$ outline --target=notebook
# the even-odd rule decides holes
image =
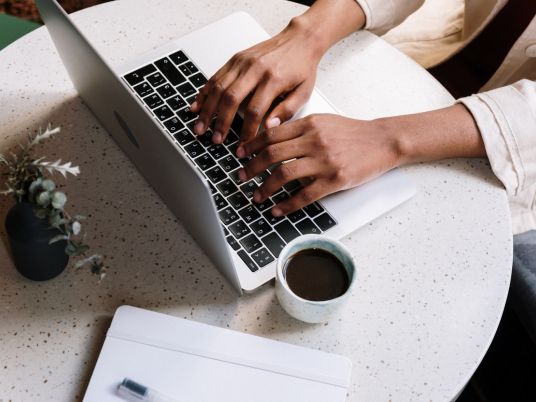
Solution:
[[[118,384],[126,377],[183,402],[275,402],[287,402],[344,401],[350,384],[352,364],[348,358],[230,330],[128,306],[121,306],[116,311],[86,392],[83,402],[124,401],[116,392]]]

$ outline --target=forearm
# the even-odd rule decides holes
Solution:
[[[306,31],[310,46],[314,46],[317,52],[322,55],[332,46],[350,34],[362,28],[365,24],[365,15],[362,9],[355,0],[316,0],[312,6],[303,14],[293,19],[287,29],[295,29]]]
[[[390,134],[398,157],[398,164],[404,164],[460,157],[485,157],[486,153],[483,141],[478,128],[470,112],[460,103],[446,108],[428,112],[380,119],[376,121],[382,130]]]

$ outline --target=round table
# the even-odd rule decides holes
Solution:
[[[486,352],[500,320],[509,286],[512,255],[511,229],[506,194],[485,160],[452,160],[403,168],[419,187],[417,196],[342,240],[354,253],[359,272],[358,286],[342,315],[323,325],[309,325],[292,319],[280,308],[271,285],[243,297],[238,296],[95,119],[76,94],[45,28],[40,28],[0,52],[0,151],[5,151],[48,122],[62,126],[63,132],[39,150],[50,159],[60,158],[80,164],[82,175],[65,181],[70,212],[87,214],[87,242],[107,256],[108,274],[101,283],[88,272],[70,269],[50,282],[36,283],[22,278],[11,264],[3,232],[0,256],[0,401],[74,401],[82,398],[115,308],[127,304],[347,356],[354,362],[348,401],[397,400],[452,400],[462,390]],[[444,107],[454,100],[425,70],[372,34],[361,32],[350,36],[329,51],[320,65],[317,87],[346,115],[364,119]],[[247,10],[271,35],[280,31],[292,16],[302,13],[305,7],[284,1],[119,0],[81,11],[72,16],[112,66],[237,10]],[[3,197],[0,206],[4,216],[13,200]]]

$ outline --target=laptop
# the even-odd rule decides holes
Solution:
[[[246,183],[238,181],[237,172],[247,161],[234,157],[243,118],[237,115],[224,145],[212,144],[210,132],[198,138],[191,133],[197,115],[190,112],[189,105],[209,77],[238,52],[270,37],[261,26],[246,12],[237,12],[180,38],[171,41],[120,66],[112,67],[105,61],[55,0],[36,0],[37,6],[70,77],[75,87],[92,112],[213,262],[239,293],[253,291],[275,277],[275,262],[284,245],[302,234],[322,234],[338,239],[348,234],[415,195],[415,187],[401,171],[394,170],[360,187],[336,193],[285,217],[274,218],[269,211],[274,204],[295,194],[303,185],[297,181],[289,183],[267,201],[259,205],[252,202],[252,193],[272,171],[267,171]],[[313,113],[339,113],[316,88],[296,119]]]

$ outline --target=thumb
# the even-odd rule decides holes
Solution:
[[[314,81],[310,82],[306,81],[297,87],[286,96],[284,100],[273,109],[265,119],[265,128],[268,129],[275,127],[291,119],[301,108],[305,104],[309,98],[313,88]]]

